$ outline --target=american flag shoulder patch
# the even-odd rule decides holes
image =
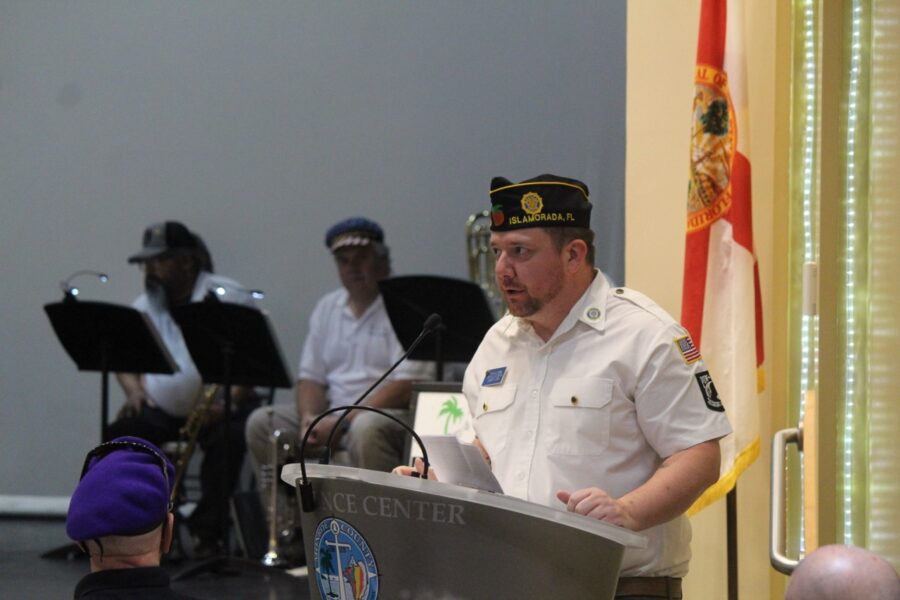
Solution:
[[[691,364],[701,359],[701,355],[689,335],[686,336],[680,337],[675,339],[675,343],[686,364]]]

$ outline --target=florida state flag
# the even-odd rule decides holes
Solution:
[[[751,173],[747,132],[748,112],[743,43],[743,5],[741,0],[702,0],[695,80],[682,311],[682,320],[700,351],[722,399],[735,433],[721,440],[722,464],[719,481],[696,502],[689,513],[696,512],[724,495],[733,488],[739,475],[757,458],[759,452],[758,413],[757,397],[764,387],[762,322],[758,270],[753,248],[751,198]]]

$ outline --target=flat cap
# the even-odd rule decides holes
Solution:
[[[348,246],[364,246],[373,243],[384,243],[384,234],[382,228],[374,221],[361,217],[353,217],[341,221],[332,226],[327,232],[325,238],[325,244],[332,253],[340,248]]]

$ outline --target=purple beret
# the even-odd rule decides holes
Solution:
[[[159,448],[142,438],[125,436],[102,444],[88,454],[81,479],[70,501],[66,522],[66,533],[72,540],[83,541],[112,535],[129,536],[148,532],[162,524],[167,515],[175,470],[171,462]]]

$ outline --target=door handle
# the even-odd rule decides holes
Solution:
[[[786,449],[788,445],[795,444],[801,453],[803,446],[802,428],[792,428],[779,431],[773,436],[771,454],[770,534],[770,561],[774,569],[789,576],[799,563],[799,559],[792,559],[786,556],[786,504],[785,481]]]

